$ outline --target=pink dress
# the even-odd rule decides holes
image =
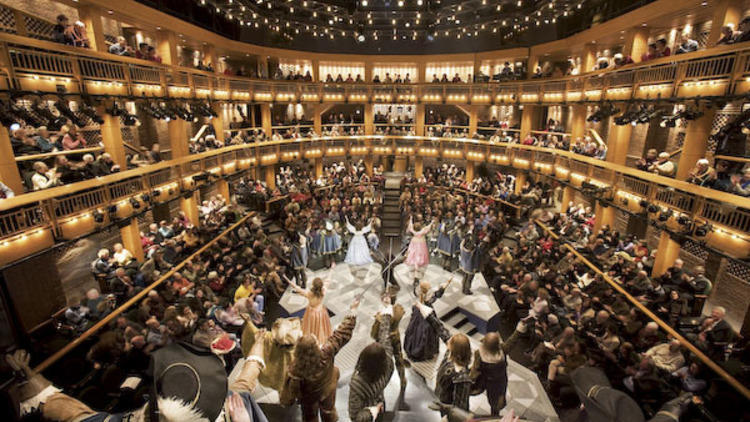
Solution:
[[[301,324],[303,334],[308,334],[315,335],[319,344],[323,345],[332,334],[332,330],[331,323],[327,309],[322,303],[322,299],[308,293],[309,304],[304,314]]]
[[[429,263],[429,253],[426,241],[425,236],[430,230],[431,224],[425,227],[418,232],[414,232],[411,223],[408,230],[413,236],[409,244],[407,257],[405,261],[406,264],[413,267],[420,268],[427,266]]]

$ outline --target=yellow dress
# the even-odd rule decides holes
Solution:
[[[307,291],[307,296],[309,303],[305,311],[302,321],[302,330],[304,334],[308,334],[315,335],[319,344],[324,344],[332,333],[332,329],[329,315],[327,310],[322,303],[323,298],[316,296]]]

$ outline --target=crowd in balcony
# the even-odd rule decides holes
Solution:
[[[691,183],[701,186],[746,197],[750,197],[750,167],[742,169],[738,168],[733,169],[729,162],[725,160],[716,160],[716,168],[712,167],[709,160],[705,158],[701,158],[696,163],[695,167],[691,169],[686,180]]]

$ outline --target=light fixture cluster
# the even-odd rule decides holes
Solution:
[[[559,19],[570,16],[583,7],[585,0],[461,0],[457,1],[437,0],[361,0],[349,2],[318,0],[195,0],[193,1],[241,27],[274,33],[285,39],[293,40],[302,35],[325,39],[350,38],[360,43],[379,40],[420,40],[433,41],[439,38],[467,39],[485,34],[509,39],[530,30],[557,23]]]

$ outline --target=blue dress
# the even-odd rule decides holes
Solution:
[[[338,253],[341,248],[342,243],[340,235],[336,231],[333,227],[333,224],[328,223],[326,228],[323,232],[323,240],[322,244],[321,253],[325,255],[329,255]],[[330,228],[328,225],[330,224]]]
[[[451,237],[453,228],[453,222],[450,220],[446,220],[445,222],[441,223],[437,240],[437,251],[443,255],[452,256],[455,254],[455,251]]]
[[[370,224],[359,231],[349,223],[347,223],[347,228],[353,235],[350,241],[346,256],[344,262],[350,265],[365,265],[373,262],[365,235],[370,232],[371,229]]]
[[[302,270],[306,268],[308,263],[308,254],[306,245],[294,244],[292,248],[291,259],[293,268],[296,270]]]
[[[470,275],[475,274],[477,270],[476,249],[468,249],[461,245],[460,248],[460,259],[459,257],[461,271],[465,273]]]
[[[322,236],[320,230],[314,230],[310,232],[309,247],[309,252],[316,254],[321,254],[322,246],[323,242],[322,241]]]

